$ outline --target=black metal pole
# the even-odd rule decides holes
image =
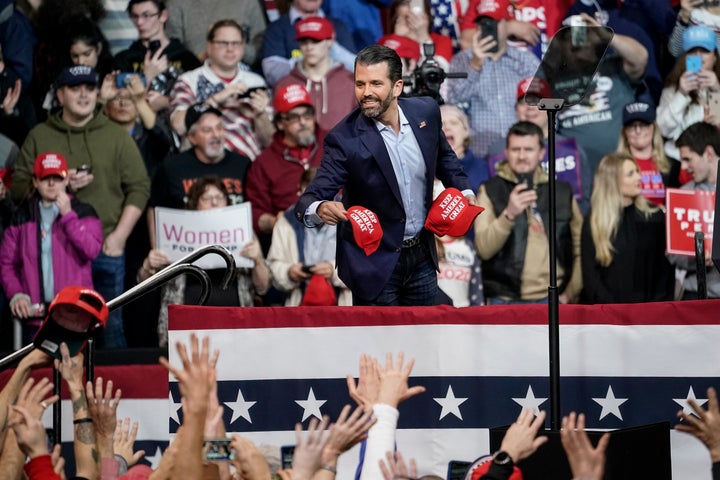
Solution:
[[[556,220],[556,174],[555,131],[556,113],[564,106],[564,99],[542,99],[537,106],[542,110],[546,110],[548,117],[548,143],[547,147],[549,199],[549,229],[548,233],[549,251],[549,281],[548,294],[549,358],[550,393],[550,430],[559,432],[561,420],[560,389],[559,304],[559,296],[557,282]]]
[[[54,445],[61,443],[61,432],[62,410],[61,404],[62,402],[62,378],[59,370],[53,367],[53,394],[61,398],[53,404],[52,417],[52,426],[53,436],[52,441]]]
[[[695,232],[694,237],[694,242],[696,257],[696,271],[697,285],[698,299],[707,299],[707,284],[706,275],[704,239],[704,232]]]

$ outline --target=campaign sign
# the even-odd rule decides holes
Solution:
[[[242,248],[252,240],[253,234],[250,202],[247,202],[226,207],[206,210],[184,210],[155,207],[155,227],[157,248],[162,251],[174,262],[200,247],[208,245],[221,245],[231,252],[238,267],[252,268],[255,262],[239,254]],[[226,263],[219,255],[207,255],[193,263],[204,269],[224,268]]]
[[[712,242],[714,215],[715,192],[710,191],[675,189],[666,189],[666,204],[667,208],[666,221],[667,251],[671,254],[695,256],[694,239],[695,232],[704,232],[705,250],[710,251]]]
[[[557,141],[555,154],[556,160],[556,176],[558,180],[564,181],[570,184],[573,191],[574,196],[578,201],[582,196],[582,191],[580,161],[576,144],[574,139],[569,138]],[[505,159],[504,153],[488,157],[489,172],[491,176],[495,176],[497,164]],[[548,167],[547,150],[541,162],[542,169],[547,173]]]

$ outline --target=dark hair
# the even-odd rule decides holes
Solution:
[[[209,42],[213,41],[218,29],[226,27],[231,27],[236,29],[241,33],[241,37],[245,42],[247,31],[247,27],[241,26],[238,22],[233,19],[220,19],[211,24],[209,28],[205,39]]]
[[[208,187],[213,186],[220,190],[224,195],[228,205],[231,203],[227,189],[221,179],[215,175],[208,175],[199,178],[193,183],[188,191],[188,199],[186,209],[191,210],[196,210],[199,202],[199,198],[205,193]]]
[[[674,143],[678,148],[683,147],[687,147],[692,151],[700,155],[702,155],[707,146],[711,146],[714,150],[716,154],[720,155],[720,134],[714,125],[704,122],[697,122],[686,128],[680,135]]]
[[[374,65],[382,63],[386,63],[388,68],[388,76],[393,84],[402,79],[402,63],[400,58],[394,50],[388,47],[380,45],[371,45],[361,50],[357,55],[355,62],[355,68],[359,65]]]
[[[409,0],[396,0],[392,2],[389,8],[389,21],[388,26],[390,33],[394,33],[395,26],[398,19],[398,15],[397,11],[399,7],[404,6],[409,6]],[[432,6],[430,0],[423,0],[425,13],[427,14],[429,18],[427,32],[431,34],[434,19],[432,13]]]
[[[67,19],[63,26],[64,33],[63,37],[66,41],[62,55],[65,62],[57,67],[59,72],[63,67],[73,65],[70,55],[70,48],[77,43],[80,42],[96,49],[98,56],[98,62],[95,69],[101,79],[107,74],[114,70],[116,65],[110,50],[109,44],[98,27],[91,19],[84,15],[77,15]]]
[[[137,4],[142,3],[150,2],[154,4],[158,9],[158,11],[161,13],[168,8],[164,0],[129,0],[128,5],[126,10],[129,14],[133,6]]]
[[[522,136],[537,136],[541,148],[545,148],[544,135],[542,129],[534,123],[527,121],[519,121],[511,126],[507,133],[506,142],[506,147],[509,147],[509,140],[511,135]]]
[[[673,87],[676,91],[679,87],[680,78],[686,70],[686,57],[688,56],[688,52],[683,52],[677,59],[675,64],[664,80],[664,87]],[[715,56],[715,63],[712,71],[720,78],[720,57],[716,49],[713,52]],[[702,103],[699,98],[697,90],[691,90],[688,95],[691,99],[691,103],[698,104]]]

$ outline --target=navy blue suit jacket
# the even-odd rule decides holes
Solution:
[[[355,243],[350,222],[341,222],[338,226],[336,261],[339,276],[354,293],[364,299],[373,300],[380,293],[390,276],[399,258],[405,227],[405,214],[399,188],[387,149],[374,121],[364,116],[358,107],[327,134],[324,141],[324,154],[317,174],[295,206],[296,217],[302,222],[307,207],[316,201],[333,199],[341,189],[344,207],[361,206],[369,209],[376,214],[383,230],[383,237],[378,250],[369,256]],[[443,181],[444,185],[462,190],[469,189],[469,183],[460,163],[442,132],[440,111],[436,101],[428,97],[399,98],[399,104],[409,122],[423,154],[427,173],[425,181],[425,208],[429,208],[432,201],[433,182],[435,177]],[[423,230],[423,239],[432,253],[433,261],[438,266],[434,238],[430,232]]]

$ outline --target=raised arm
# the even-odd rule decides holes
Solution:
[[[60,372],[68,387],[70,398],[72,403],[74,431],[74,449],[76,464],[76,476],[92,479],[98,478],[98,471],[95,459],[97,455],[95,440],[95,432],[88,406],[83,377],[83,353],[78,353],[75,357],[70,357],[68,346],[63,342],[60,347],[61,360],[55,360],[55,368]]]

